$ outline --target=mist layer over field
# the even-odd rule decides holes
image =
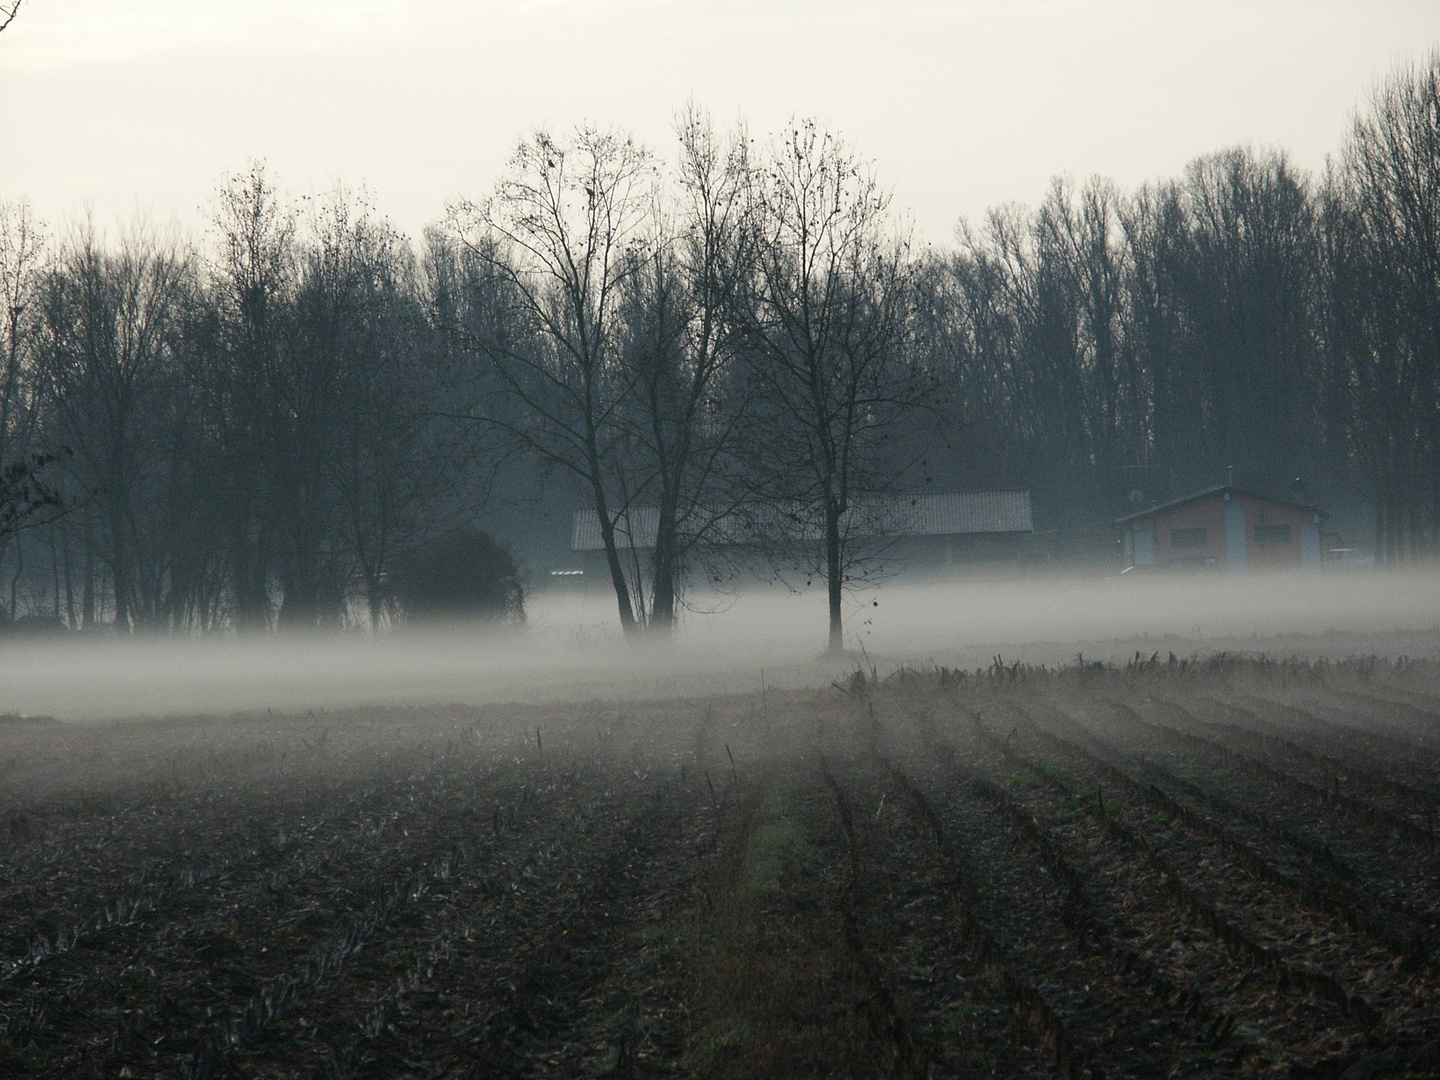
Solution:
[[[72,720],[265,710],[306,711],[355,705],[662,697],[746,691],[757,687],[823,685],[857,664],[874,664],[882,673],[904,664],[975,668],[996,656],[1052,665],[1076,658],[1124,660],[1139,652],[1209,653],[1221,650],[1332,657],[1374,653],[1433,658],[1440,654],[1440,573],[1358,572],[1317,575],[1153,577],[890,582],[856,595],[847,608],[846,641],[851,658],[820,658],[825,628],[824,591],[753,590],[696,603],[717,611],[687,616],[670,646],[635,647],[622,644],[608,594],[555,591],[531,599],[529,628],[516,634],[487,635],[471,631],[277,638],[8,641],[0,645],[0,713],[46,714]]]

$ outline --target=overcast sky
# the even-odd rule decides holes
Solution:
[[[92,206],[98,223],[111,229],[140,210],[193,231],[202,225],[219,178],[263,157],[281,184],[296,193],[327,189],[336,180],[367,188],[378,207],[411,235],[442,215],[447,199],[484,194],[520,136],[544,124],[559,130],[583,119],[630,129],[650,147],[669,154],[673,113],[692,97],[724,124],[742,116],[756,136],[777,128],[793,114],[817,117],[869,156],[924,240],[947,244],[957,220],[1005,201],[1036,202],[1056,173],[1107,175],[1125,186],[1178,174],[1192,157],[1237,143],[1281,146],[1306,168],[1320,168],[1375,80],[1398,64],[1422,58],[1440,39],[1440,1],[1428,0],[827,0],[27,0],[0,39],[0,200],[24,195],[51,221]]]

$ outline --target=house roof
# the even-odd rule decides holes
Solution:
[[[1238,496],[1312,513],[1319,513],[1317,506],[1277,498],[1252,490],[1229,485],[1219,485],[1153,506],[1116,519],[1115,524],[1122,525],[1184,505],[1219,495],[1224,496]]]
[[[842,525],[849,536],[928,536],[1029,532],[1033,527],[1029,490],[1011,490],[889,495],[860,500],[846,514]],[[819,539],[822,534],[818,522],[809,521],[798,506],[777,506],[762,514],[752,513],[747,521],[738,515],[719,521],[711,531],[720,543],[743,543],[765,529],[763,520],[774,521],[774,532],[795,539]],[[653,548],[658,527],[658,507],[642,504],[616,516],[617,541],[621,547]],[[603,550],[598,514],[593,508],[579,508],[573,515],[572,551]]]

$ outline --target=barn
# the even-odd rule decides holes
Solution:
[[[850,538],[880,541],[886,557],[897,569],[941,571],[945,568],[1015,563],[1019,556],[1021,541],[1033,532],[1030,491],[1021,489],[890,495],[862,499],[847,513],[842,526]],[[592,507],[574,510],[571,549],[585,560],[585,577],[604,575],[603,550],[598,515]],[[622,548],[646,556],[654,544],[659,513],[655,507],[641,505],[616,518],[617,537]],[[773,537],[755,536],[757,514],[750,514],[744,524],[721,522],[712,531],[719,543],[739,547],[763,545]],[[818,524],[806,524],[791,508],[778,507],[768,516],[785,523],[782,531],[792,543],[818,543],[822,536]]]
[[[1211,567],[1237,571],[1294,567],[1321,568],[1320,527],[1324,515],[1315,506],[1280,499],[1227,484],[1197,492],[1117,519],[1127,566],[1138,569],[1151,568],[1178,570]]]

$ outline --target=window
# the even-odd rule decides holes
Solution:
[[[1181,528],[1183,529],[1171,529],[1170,540],[1172,548],[1202,548],[1207,546],[1207,528]]]
[[[1291,540],[1291,526],[1287,524],[1257,524],[1254,528],[1254,541],[1257,546],[1278,545],[1289,544]]]

